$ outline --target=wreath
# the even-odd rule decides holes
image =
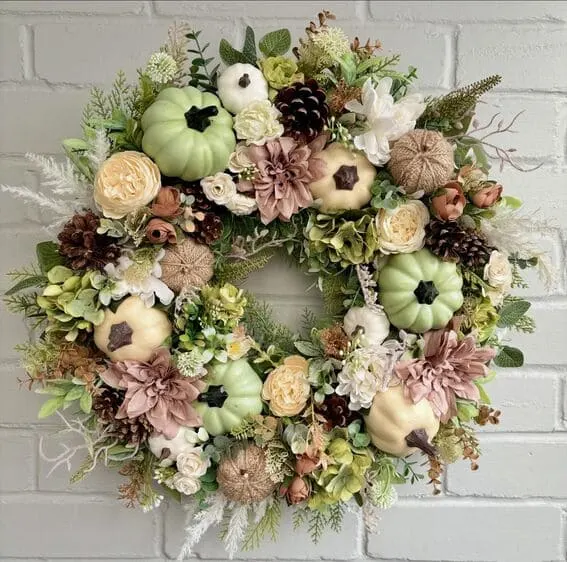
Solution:
[[[507,330],[534,331],[527,301],[509,294],[514,287],[523,286],[522,271],[533,266],[548,274],[546,258],[529,237],[540,225],[518,212],[521,204],[489,176],[491,156],[514,166],[510,152],[494,144],[491,136],[510,128],[493,120],[484,127],[473,120],[478,99],[501,81],[495,75],[440,97],[426,98],[410,91],[417,69],[399,70],[399,56],[382,53],[379,42],[350,41],[325,10],[288,57],[292,39],[287,29],[272,31],[257,41],[249,26],[242,51],[222,39],[219,54],[226,67],[215,66],[197,32],[184,25],[172,27],[167,43],[151,57],[132,86],[120,72],[109,94],[95,88],[82,117],[83,138],[64,140],[67,162],[29,155],[45,174],[44,193],[4,185],[2,190],[27,198],[53,212],[57,239],[37,245],[37,265],[10,273],[16,284],[5,295],[7,306],[30,320],[36,337],[19,348],[31,388],[47,396],[38,417],[59,415],[68,433],[82,435],[84,442],[52,460],[59,466],[86,454],[72,480],[77,482],[102,463],[128,478],[119,491],[126,504],[153,510],[166,495],[193,500],[197,512],[187,531],[182,554],[187,556],[209,526],[225,521],[224,541],[229,554],[257,546],[264,536],[275,538],[283,501],[294,506],[294,523],[305,524],[316,541],[326,527],[338,530],[349,501],[359,505],[369,528],[375,527],[379,511],[396,502],[396,485],[427,478],[439,494],[443,466],[463,458],[475,471],[480,453],[474,427],[498,423],[500,412],[492,407],[484,386],[496,375],[490,366],[519,367],[523,353],[505,343]],[[269,307],[239,287],[239,282],[281,253],[315,279],[326,308],[322,316],[307,312],[299,335],[273,319]]]

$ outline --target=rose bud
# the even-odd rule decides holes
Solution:
[[[454,221],[462,215],[466,202],[461,186],[458,182],[450,182],[438,191],[431,200],[431,204],[433,209],[433,214],[439,219],[445,221]]]
[[[300,477],[296,475],[290,483],[286,493],[286,498],[289,505],[294,505],[302,502],[306,500],[310,495],[310,487],[307,481]]]
[[[146,236],[150,243],[157,244],[162,244],[166,242],[173,244],[177,243],[177,235],[174,226],[164,220],[157,218],[155,218],[150,220],[146,228]]]
[[[180,194],[177,189],[170,187],[162,187],[158,193],[151,206],[151,211],[154,216],[165,218],[172,218],[182,213],[181,207]]]
[[[479,208],[487,208],[492,206],[500,199],[503,187],[500,184],[496,183],[487,182],[479,189],[473,193],[471,199],[473,204]]]
[[[319,461],[308,456],[304,454],[298,457],[296,461],[295,468],[296,473],[300,476],[303,476],[309,474],[319,465]]]

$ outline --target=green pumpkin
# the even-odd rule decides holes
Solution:
[[[208,433],[215,436],[228,433],[240,425],[245,417],[249,415],[256,415],[262,413],[263,403],[261,398],[262,386],[262,381],[246,360],[241,359],[224,363],[217,363],[208,366],[208,375],[202,380],[208,385],[193,404],[193,406],[202,418],[204,426]]]
[[[211,93],[200,91],[191,86],[183,88],[167,88],[161,91],[154,102],[143,114],[141,122],[144,133],[142,141],[143,151],[155,161],[163,175],[193,181],[223,171],[227,166],[229,158],[234,149],[236,141],[232,128],[232,117],[221,105],[220,100]]]
[[[421,333],[446,326],[451,319],[455,311],[461,307],[463,302],[462,285],[462,278],[454,263],[442,261],[425,248],[414,253],[392,255],[381,271],[378,280],[380,301],[392,325],[398,328],[417,333]]]

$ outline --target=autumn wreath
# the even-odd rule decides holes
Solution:
[[[286,28],[270,32],[258,42],[248,26],[242,51],[221,40],[222,70],[208,58],[199,32],[182,25],[172,28],[166,45],[150,57],[134,86],[120,73],[110,93],[95,89],[83,115],[83,139],[65,139],[66,163],[31,155],[47,177],[43,194],[5,185],[2,190],[26,197],[56,214],[57,241],[37,245],[38,264],[11,274],[16,284],[5,294],[8,306],[32,321],[35,338],[20,348],[31,386],[48,397],[38,416],[60,415],[68,432],[81,434],[85,443],[56,458],[56,464],[69,463],[80,451],[86,454],[72,480],[80,480],[101,463],[129,478],[120,488],[122,499],[147,511],[159,505],[164,495],[192,499],[197,511],[188,528],[182,555],[187,555],[209,526],[228,520],[223,537],[229,553],[256,546],[265,535],[275,536],[283,499],[295,507],[295,523],[305,523],[316,541],[327,525],[337,531],[348,503],[355,499],[372,529],[379,510],[394,504],[397,484],[422,479],[424,471],[438,493],[443,466],[464,457],[475,470],[480,450],[473,426],[498,423],[499,411],[492,408],[484,386],[496,375],[488,365],[521,366],[522,352],[505,344],[506,329],[534,331],[527,301],[509,295],[529,266],[546,273],[545,257],[528,237],[538,225],[518,213],[521,202],[503,194],[503,187],[489,176],[491,150],[504,162],[511,163],[510,153],[486,140],[487,129],[473,121],[478,98],[501,81],[496,75],[434,99],[409,92],[417,69],[398,70],[399,55],[383,54],[378,42],[350,41],[341,29],[329,24],[333,14],[323,11],[288,57],[292,37]],[[269,308],[237,286],[251,272],[261,268],[280,251],[317,280],[327,311],[321,317],[306,313],[304,332],[297,335],[272,319]]]

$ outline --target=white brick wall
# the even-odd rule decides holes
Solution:
[[[489,97],[480,114],[488,116],[493,108],[509,117],[523,108],[528,111],[504,142],[517,147],[525,164],[544,163],[533,175],[506,169],[501,176],[506,189],[523,197],[530,213],[540,209],[557,231],[545,241],[560,272],[564,270],[567,236],[563,223],[567,206],[567,1],[373,1],[186,1],[4,0],[0,2],[0,183],[37,184],[37,177],[22,156],[27,151],[58,155],[61,138],[78,134],[80,111],[92,84],[106,85],[120,66],[132,77],[149,52],[158,46],[171,19],[185,17],[201,28],[214,46],[221,37],[241,38],[245,23],[251,23],[260,31],[285,24],[297,35],[321,7],[332,9],[348,32],[381,39],[386,50],[401,50],[404,64],[418,65],[422,86],[431,93],[496,72],[504,75],[502,86]],[[555,293],[547,298],[536,280],[526,293],[535,298],[534,311],[540,330],[536,336],[514,338],[526,351],[528,367],[503,373],[491,386],[494,403],[503,410],[502,425],[484,431],[481,439],[484,452],[479,472],[472,475],[465,464],[449,468],[441,497],[431,498],[424,485],[403,488],[399,505],[382,516],[380,535],[366,537],[356,517],[349,517],[340,536],[329,536],[316,548],[303,537],[293,538],[285,525],[280,541],[242,558],[266,560],[370,560],[539,562],[567,560],[567,414],[566,371],[567,297],[564,272]],[[114,499],[118,476],[100,470],[81,486],[70,488],[63,472],[47,478],[48,467],[38,459],[38,441],[43,434],[53,446],[51,422],[35,419],[40,397],[19,389],[13,345],[26,335],[21,323],[1,310],[0,321],[0,560],[103,562],[122,560],[162,561],[176,556],[183,520],[182,510],[174,505],[150,516],[122,509]],[[42,238],[40,213],[3,195],[0,207],[0,262],[5,271],[32,257],[34,243]],[[311,282],[275,264],[249,281],[249,287],[273,300],[279,315],[292,323],[303,307],[319,305],[315,291],[305,292]],[[199,558],[221,560],[224,554],[211,534],[199,548]]]

